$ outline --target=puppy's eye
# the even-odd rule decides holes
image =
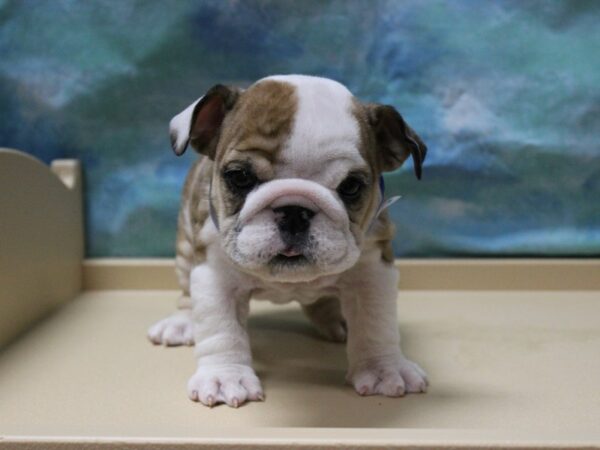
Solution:
[[[364,187],[364,182],[360,178],[353,176],[349,176],[338,186],[337,191],[344,201],[352,201],[358,199]]]
[[[248,191],[252,189],[257,183],[257,179],[255,175],[250,171],[246,169],[232,169],[224,172],[223,176],[229,187],[236,190],[241,191]]]

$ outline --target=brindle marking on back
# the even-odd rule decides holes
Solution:
[[[184,295],[189,295],[189,276],[192,268],[205,260],[206,254],[206,246],[199,237],[201,230],[209,216],[208,209],[208,194],[210,178],[213,163],[208,157],[200,157],[192,166],[189,171],[184,185],[178,219],[178,228],[176,246],[176,272]]]

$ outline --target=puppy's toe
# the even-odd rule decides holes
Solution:
[[[190,310],[182,310],[176,312],[170,316],[156,323],[150,327],[147,334],[150,341],[155,344],[160,345],[172,346],[185,345],[193,345],[193,324]]]
[[[264,401],[264,395],[260,381],[256,375],[253,374],[249,376],[243,376],[240,381],[241,385],[245,388],[248,394],[248,400],[253,401]]]
[[[412,393],[426,392],[428,385],[428,379],[424,370],[417,364],[412,361],[404,358],[403,362],[400,366],[399,371],[405,382],[407,392]]]
[[[224,403],[231,407],[237,408],[248,401],[262,401],[264,397],[261,385],[258,378],[251,367],[243,365],[231,364],[213,365],[200,366],[196,372],[190,379],[187,386],[188,394],[191,400],[200,402],[205,405],[211,407],[220,403]]]
[[[379,394],[390,397],[397,397],[404,396],[406,392],[406,386],[405,381],[401,375],[396,371],[390,370],[382,375],[381,379],[376,388],[376,393]]]
[[[191,400],[203,403],[203,404],[211,407],[221,400],[219,396],[219,387],[217,379],[197,377],[195,375],[188,381],[188,395]]]
[[[364,370],[357,373],[351,377],[351,381],[357,393],[362,396],[375,394],[375,389],[380,380],[380,378],[377,373],[377,372],[369,370]]]
[[[353,385],[356,391],[360,395],[382,395],[390,397],[399,397],[405,395],[405,393],[417,393],[426,391],[428,383],[425,372],[415,363],[403,357],[399,357],[396,361],[386,361],[371,363],[363,368],[355,369],[349,376],[349,380]]]

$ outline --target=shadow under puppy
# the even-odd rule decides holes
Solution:
[[[398,272],[393,263],[391,241],[394,231],[386,212],[380,210],[383,194],[380,184],[381,172],[395,170],[411,155],[418,179],[427,147],[392,106],[360,103],[344,86],[330,79],[296,75],[265,77],[245,90],[218,85],[170,121],[170,132],[174,152],[180,156],[189,144],[204,156],[193,165],[185,183],[178,224],[176,270],[183,294],[176,313],[152,326],[148,334],[152,343],[169,345],[194,344],[198,367],[188,383],[188,397],[209,406],[222,402],[235,407],[249,400],[263,400],[262,385],[254,372],[246,324],[250,298],[282,302],[297,301],[324,336],[335,341],[346,341],[349,366],[347,378],[360,395],[402,396],[407,392],[425,392],[428,383],[423,369],[402,355],[396,313]]]

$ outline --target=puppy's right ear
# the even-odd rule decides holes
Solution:
[[[215,85],[206,94],[173,118],[170,122],[169,129],[172,148],[176,155],[183,155],[189,143],[200,153],[205,155],[212,159],[214,158],[223,120],[228,112],[232,109],[241,91],[236,88],[232,88],[221,85]]]
[[[382,165],[383,171],[391,171],[396,169],[401,166],[408,157],[412,156],[416,178],[421,179],[422,166],[427,153],[427,147],[421,139],[411,127],[406,123],[401,115],[392,105],[368,104],[367,109],[368,119],[374,131],[377,144],[377,149]]]

